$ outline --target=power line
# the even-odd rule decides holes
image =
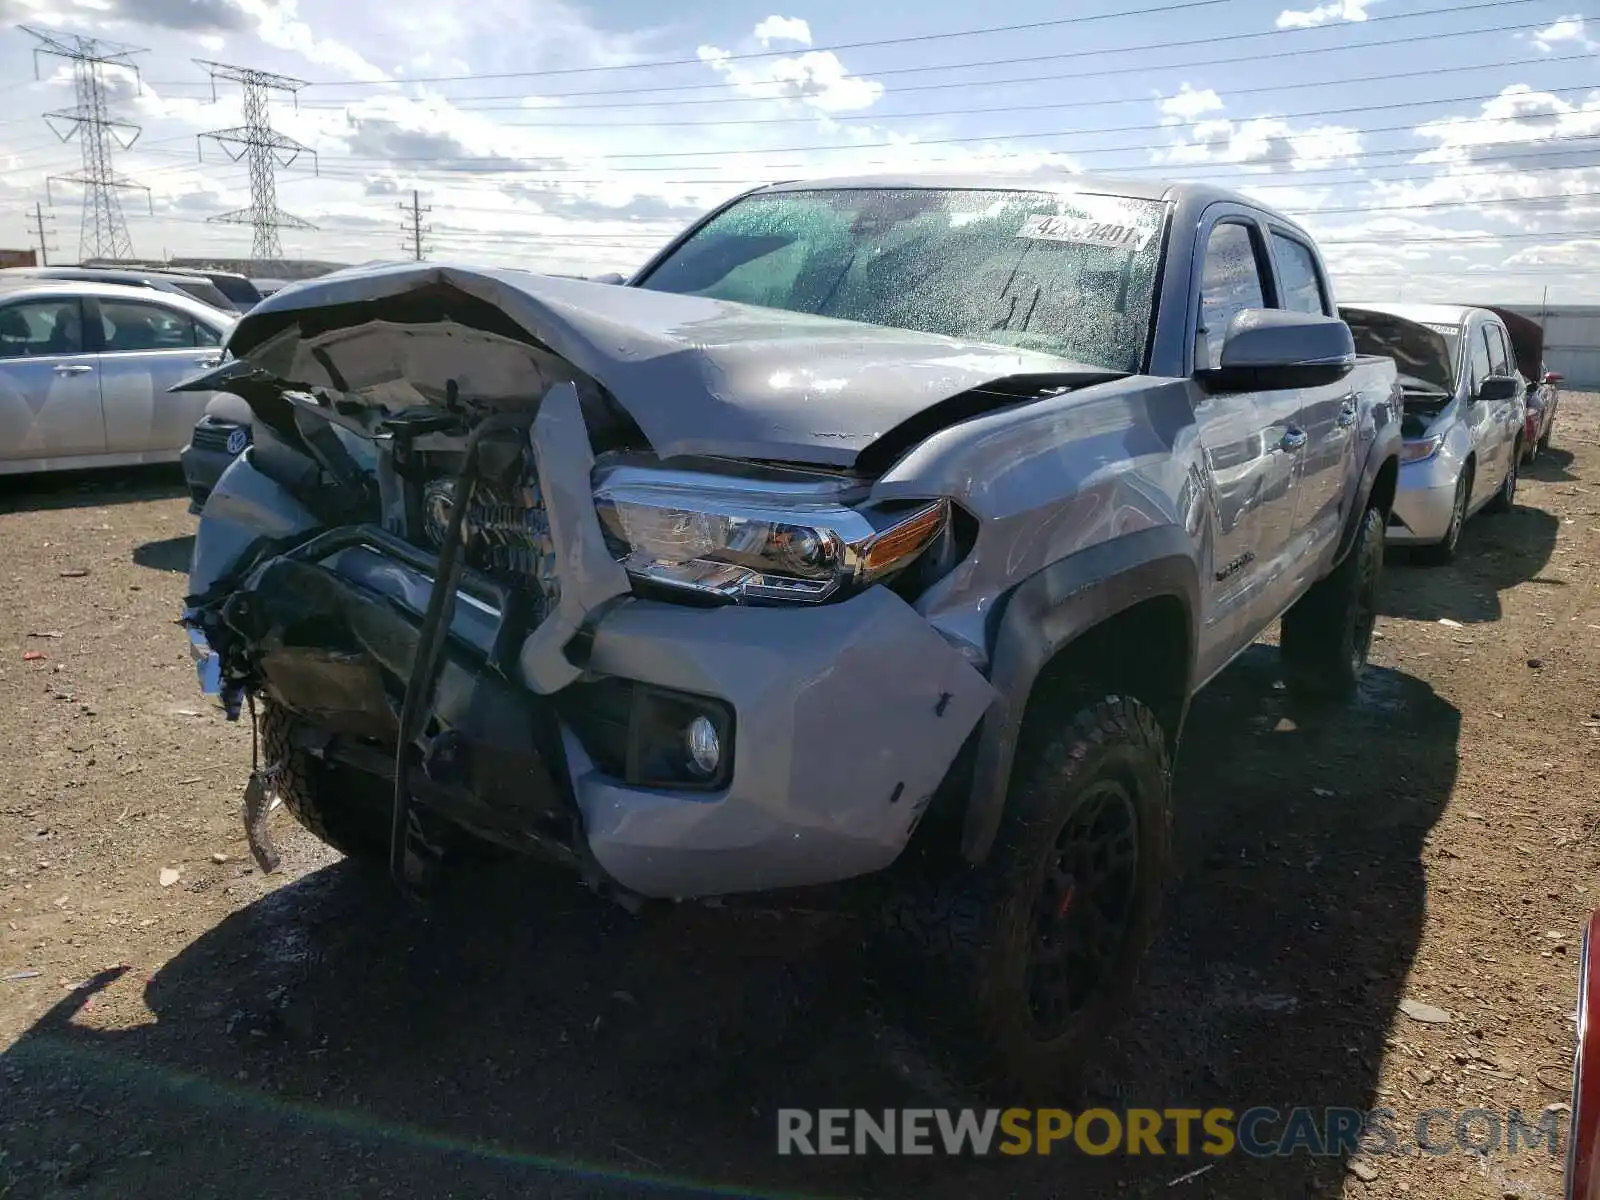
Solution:
[[[263,265],[278,263],[282,258],[280,230],[286,228],[305,230],[316,229],[314,225],[279,208],[276,195],[276,168],[291,166],[303,152],[311,154],[315,165],[316,152],[294,139],[273,130],[270,119],[269,92],[284,91],[296,96],[305,82],[282,75],[229,64],[195,60],[210,72],[214,98],[218,78],[242,85],[244,125],[197,134],[197,152],[206,138],[217,142],[235,162],[245,159],[250,172],[251,206],[212,217],[211,222],[249,225],[253,228],[252,258]]]
[[[1054,62],[1251,41],[1266,38],[1298,37],[1333,30],[1334,25],[1266,30],[1035,55],[874,70],[870,74],[873,79],[889,76],[1031,63]],[[365,87],[525,78],[690,64],[707,65],[699,58],[617,67],[605,67],[505,73],[477,73],[388,81],[326,81],[325,87]],[[1430,32],[1424,39],[1376,39],[1337,46],[1259,53],[1235,61],[1257,62],[1261,60],[1309,54],[1373,48],[1404,40],[1425,40],[1544,28],[1547,20],[1527,24],[1467,30]],[[1530,4],[1540,0],[1495,0],[1413,12],[1370,16],[1361,25],[1370,26],[1394,21],[1443,16]],[[699,84],[663,85],[652,88],[599,89],[550,94],[549,99],[577,96],[640,94],[655,91],[693,91],[735,88],[746,85],[726,80]],[[848,44],[805,48],[811,53],[857,48]],[[1153,64],[1141,70],[1184,69],[1188,64]],[[193,84],[175,81],[161,86],[189,86]],[[782,94],[758,99],[783,99]],[[738,55],[720,61],[738,61]],[[968,86],[984,86],[980,80]],[[1089,77],[1074,73],[1074,79]],[[927,35],[957,37],[966,35]]]
[[[77,136],[81,152],[81,168],[77,173],[48,177],[46,183],[48,196],[50,183],[71,183],[84,189],[80,231],[80,259],[132,259],[132,244],[118,192],[131,189],[145,190],[149,203],[149,190],[116,172],[113,163],[113,146],[129,149],[139,136],[140,126],[111,117],[107,98],[105,68],[112,67],[131,72],[137,86],[140,75],[131,55],[145,52],[140,48],[83,36],[22,27],[39,42],[34,51],[36,79],[40,54],[59,57],[72,63],[76,104],[73,109],[48,112],[43,118],[63,143]]]
[[[1158,104],[1183,97],[1184,92],[1162,94],[980,107],[971,106],[900,113],[829,113],[830,121],[859,120],[875,123],[893,120],[907,120],[1000,113],[1069,110],[1131,104]],[[650,121],[646,123],[635,120],[582,122],[500,121],[496,124],[513,128],[573,129],[694,127],[699,128],[743,127],[816,123],[817,114],[796,117]],[[1229,100],[1242,96],[1373,82],[1394,84],[1393,72],[1348,77],[1333,81],[1298,82],[1228,90]],[[1430,70],[1430,76],[1533,65],[1544,66],[1555,63],[1594,60],[1591,53],[1533,58],[1497,63],[1480,63]],[[1417,105],[1450,101],[1410,101]],[[359,119],[375,121],[381,118],[363,117]]]
[[[424,257],[423,235],[432,231],[432,225],[424,227],[422,223],[422,216],[432,211],[431,207],[421,207],[419,191],[413,190],[410,204],[401,203],[397,206],[404,212],[410,213],[407,223],[409,244],[407,248],[411,250],[416,261],[422,261]]]

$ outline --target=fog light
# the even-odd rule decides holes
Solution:
[[[697,774],[708,778],[716,773],[720,763],[721,749],[718,733],[712,721],[702,714],[694,718],[687,727],[686,742],[691,767]]]

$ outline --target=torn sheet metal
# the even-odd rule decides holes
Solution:
[[[1104,379],[1105,371],[1036,352],[691,296],[506,270],[395,264],[306,281],[265,300],[243,317],[228,341],[230,352],[293,387],[331,388],[365,404],[439,402],[446,379],[456,377],[461,396],[523,405],[551,381],[552,354],[599,383],[624,407],[661,458],[697,454],[848,466],[879,435],[940,401],[1009,376],[1040,376],[1070,385],[1085,375]],[[538,347],[515,344],[514,337],[532,338]]]
[[[551,694],[578,678],[583,672],[566,657],[565,648],[590,614],[604,604],[631,591],[630,580],[607,548],[594,506],[591,479],[594,462],[576,386],[563,382],[546,394],[530,434],[556,561],[553,575],[559,591],[542,622],[525,641],[519,659],[522,678],[537,694]]]
[[[617,881],[644,896],[690,897],[828,882],[880,870],[898,856],[954,758],[993,698],[991,685],[901,599],[877,587],[844,602],[807,608],[691,608],[640,599],[609,613],[597,628],[590,663],[596,671],[725,700],[735,709],[734,766],[728,790],[714,794],[633,789],[575,765],[574,786],[592,853]]]

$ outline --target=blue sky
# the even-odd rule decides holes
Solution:
[[[73,103],[63,62],[43,58],[37,83],[28,24],[134,43],[144,85],[113,71],[114,106],[144,130],[116,167],[152,190],[125,197],[136,254],[247,254],[251,231],[204,220],[249,202],[246,173],[211,145],[197,162],[195,134],[239,122],[238,88],[224,83],[214,104],[200,57],[308,79],[297,109],[286,97],[272,109],[275,127],[317,150],[318,175],[307,158],[279,174],[279,204],[320,228],[284,234],[285,254],[359,261],[400,255],[401,201],[417,188],[431,211],[430,254],[568,271],[627,269],[698,212],[756,181],[853,170],[1004,169],[1009,173],[1081,170],[1211,180],[1250,192],[1300,217],[1322,240],[1341,296],[1536,300],[1548,285],[1552,303],[1600,300],[1600,46],[1570,0],[1488,4],[1439,0],[1127,0],[1119,9],[1099,0],[1068,7],[1033,0],[985,8],[943,0],[701,2],[694,13],[653,0],[483,0],[455,5],[426,0],[0,0],[0,244],[26,245],[32,203],[45,199],[45,176],[78,169],[77,144],[60,144],[37,114]],[[52,187],[54,242],[66,262],[78,251],[78,198],[70,187]],[[1036,24],[1037,28],[971,34],[984,26]]]

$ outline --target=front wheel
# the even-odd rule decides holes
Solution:
[[[277,792],[285,807],[308,832],[352,860],[376,866],[388,865],[388,817],[385,782],[347,768],[336,768],[294,744],[294,732],[299,720],[293,712],[263,696],[258,699],[260,747],[263,767],[276,772]]]
[[[1520,437],[1515,446],[1502,484],[1491,501],[1486,505],[1484,511],[1488,513],[1505,513],[1513,510],[1519,478],[1519,465],[1522,454],[1522,442]]]
[[[1377,595],[1384,562],[1385,518],[1380,508],[1370,507],[1363,514],[1353,545],[1334,571],[1314,585],[1282,618],[1280,646],[1288,687],[1299,699],[1319,701],[1343,700],[1354,694],[1366,665],[1377,617]]]
[[[1440,565],[1451,562],[1455,556],[1466,520],[1473,478],[1473,468],[1469,463],[1457,478],[1449,522],[1445,535],[1439,542],[1420,548],[1418,554],[1423,561]]]
[[[953,1051],[982,1073],[1028,1089],[1056,1087],[1078,1072],[1108,1027],[1125,1012],[1156,924],[1170,863],[1170,771],[1164,735],[1153,713],[1133,698],[1109,697],[1060,722],[1054,713],[1031,712],[1020,743],[1004,820],[987,862],[904,896],[890,915],[895,933],[936,964],[925,993],[942,997]]]

